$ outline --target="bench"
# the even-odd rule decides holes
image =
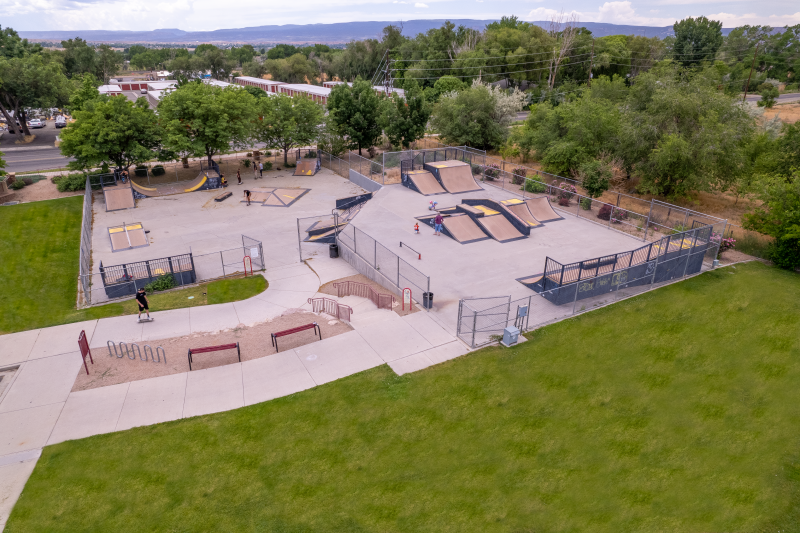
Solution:
[[[277,342],[277,338],[280,337],[300,332],[307,330],[314,330],[316,334],[318,334],[320,341],[321,339],[321,331],[317,323],[314,322],[309,324],[304,325],[271,334],[272,344],[275,348],[277,353],[279,351]]]
[[[216,196],[214,199],[215,202],[220,202],[232,196],[232,192],[226,192]]]
[[[229,344],[214,346],[198,348],[192,348],[188,350],[188,360],[190,368],[190,372],[192,370],[193,354],[205,353],[224,350],[233,349],[237,349],[237,355],[240,363],[241,359],[239,344],[238,342]]]

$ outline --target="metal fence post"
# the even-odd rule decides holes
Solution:
[[[373,265],[377,270],[377,241],[373,239],[374,247],[374,254]]]
[[[649,229],[649,225],[653,207],[653,200],[651,199],[650,205],[650,209],[648,215],[645,227],[645,230],[643,238],[643,242],[646,241],[647,233]]]
[[[223,272],[223,277],[226,277],[224,261],[223,254],[221,250],[220,253],[221,264]]]
[[[299,217],[297,220],[297,227],[298,247],[300,262],[302,262],[303,261],[302,254],[301,233],[300,235],[299,219],[300,221]]]
[[[472,335],[471,348],[475,348],[476,325],[477,321],[477,311],[473,311],[473,320]]]
[[[579,288],[580,280],[577,280],[575,284],[575,295],[573,303],[573,316],[574,316],[576,308],[578,292],[579,292]],[[563,271],[563,266],[562,269]]]
[[[529,330],[529,324],[531,312],[532,299],[532,295],[530,295],[529,298],[528,309],[527,313],[525,330]]]
[[[400,277],[400,259],[398,255],[397,258],[397,283],[396,283],[399,289],[400,285],[399,279]]]
[[[457,338],[460,338],[461,326],[462,315],[463,307],[463,299],[460,299],[459,302],[458,314],[457,331]]]

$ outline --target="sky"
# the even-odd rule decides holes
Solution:
[[[292,2],[253,0],[237,0],[231,4],[214,0],[0,0],[0,25],[18,30],[76,30],[95,29],[118,30],[150,30],[160,28],[177,28],[190,31],[236,28],[279,24],[304,24],[361,21],[398,21],[416,19],[497,19],[504,15],[515,15],[524,20],[549,20],[553,14],[561,12],[577,14],[580,21],[649,26],[666,26],[686,17],[703,15],[723,22],[723,27],[733,27],[745,24],[765,24],[775,27],[800,24],[800,3],[795,0],[766,0],[759,2],[744,0],[665,0],[600,2],[587,0],[566,2],[535,0],[506,1],[501,0],[299,0]]]

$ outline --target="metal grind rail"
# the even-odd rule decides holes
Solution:
[[[421,260],[421,253],[417,251],[407,244],[406,244],[401,241],[400,242],[400,247],[403,248],[403,247],[407,248],[413,252],[418,255],[418,259]]]

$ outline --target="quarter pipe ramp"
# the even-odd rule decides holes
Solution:
[[[526,238],[528,238],[519,231],[503,216],[499,214],[495,215],[481,217],[476,219],[477,223],[493,238],[499,242],[504,243]]]
[[[525,203],[536,220],[543,223],[551,222],[564,219],[553,208],[548,197],[545,196],[535,198],[526,200]]]
[[[485,232],[467,215],[463,214],[448,216],[443,219],[443,228],[446,234],[461,244],[467,244],[484,240],[489,239]]]
[[[424,195],[432,195],[445,194],[447,193],[431,173],[425,170],[412,170],[407,173],[406,176],[410,183],[406,184],[411,188]]]
[[[455,160],[449,160],[432,163],[427,163],[423,166],[432,173],[442,185],[447,192],[454,194],[478,191],[483,190],[481,186],[476,182],[472,174],[471,167],[468,163]]]
[[[133,191],[130,185],[119,185],[115,187],[104,187],[103,190],[106,206],[106,211],[114,211],[124,209],[135,208],[135,200],[133,195]]]
[[[295,176],[313,176],[318,172],[320,167],[318,159],[314,158],[307,158],[305,159],[301,159],[297,161],[297,165],[293,174]]]

